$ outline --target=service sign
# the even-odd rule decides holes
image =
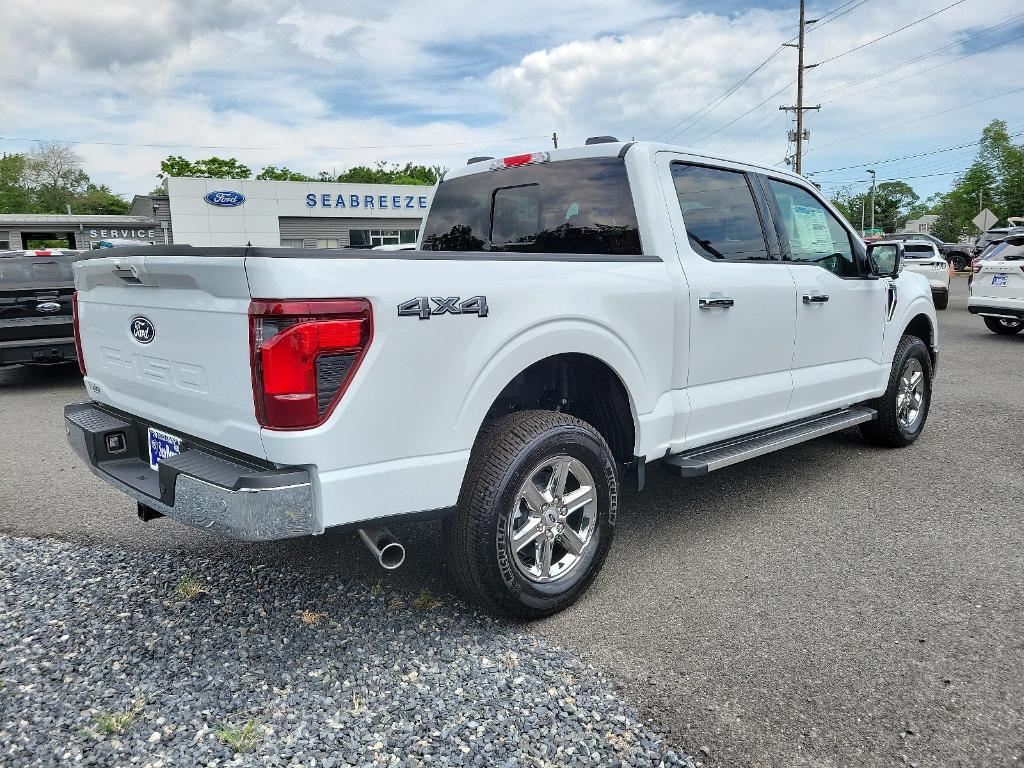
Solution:
[[[238,192],[232,191],[213,191],[205,195],[204,199],[208,204],[220,207],[236,207],[242,205],[245,201],[245,196]]]
[[[124,228],[120,229],[92,228],[88,231],[91,239],[109,239],[113,238],[147,240],[152,240],[157,237],[155,228]]]

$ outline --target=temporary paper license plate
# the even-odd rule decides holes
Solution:
[[[992,286],[1006,286],[1008,279],[1008,275],[1004,274],[995,274],[992,279]]]
[[[149,427],[148,432],[149,460],[151,469],[157,470],[159,461],[179,454],[181,450],[181,438]]]

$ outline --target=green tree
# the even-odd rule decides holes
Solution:
[[[2,154],[0,158],[0,213],[21,213],[29,211],[32,204],[31,195],[26,180],[26,173],[27,157],[22,154]]]
[[[182,156],[169,156],[160,163],[161,172],[157,176],[161,179],[171,176],[176,177],[207,178],[230,178],[249,179],[252,175],[251,169],[241,163],[234,158],[226,158],[213,157],[191,161]]]
[[[937,193],[924,200],[912,205],[906,214],[906,219],[918,219],[925,215],[932,215],[938,213],[938,207],[942,197],[942,193]]]
[[[292,181],[315,181],[315,178],[299,172],[292,171],[286,167],[278,167],[271,165],[263,168],[255,178],[259,180]]]
[[[876,227],[888,232],[893,232],[910,218],[915,218],[911,214],[921,199],[907,183],[900,181],[880,182],[876,187],[874,203],[874,222]],[[871,220],[871,198],[870,189],[853,195],[850,187],[841,187],[833,194],[831,201],[854,227],[860,230],[863,206],[865,227],[869,227]]]
[[[403,166],[396,163],[389,164],[380,160],[374,167],[364,166],[356,166],[336,175],[322,170],[318,175],[318,180],[349,183],[433,185],[449,170],[438,165],[430,166],[407,163]]]
[[[119,215],[128,213],[131,206],[124,198],[114,193],[105,185],[96,185],[90,182],[85,191],[76,197],[71,204],[73,213],[78,214],[101,215]]]
[[[966,236],[976,236],[978,232],[972,220],[979,212],[979,202],[992,201],[994,197],[994,191],[999,180],[994,169],[980,156],[955,183],[952,189],[943,198],[933,232],[944,240],[954,242]],[[1002,218],[1001,207],[994,202],[990,207],[997,216]]]
[[[906,222],[910,209],[919,202],[920,198],[906,182],[900,181],[889,181],[879,183],[876,188],[875,199],[875,224],[886,232],[892,233]]]
[[[983,129],[976,159],[962,176],[958,177],[949,192],[941,196],[935,211],[940,217],[932,229],[933,234],[947,240],[955,240],[965,236],[976,237],[979,233],[972,221],[983,207],[988,207],[1000,221],[1009,216],[1024,215],[1024,144],[1014,144],[1008,132],[1005,121],[995,119]]]
[[[83,159],[69,145],[54,143],[40,143],[28,155],[25,168],[25,177],[34,201],[32,208],[37,213],[64,213],[77,196],[85,191],[89,183],[89,178],[82,168]]]

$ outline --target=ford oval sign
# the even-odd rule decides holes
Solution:
[[[153,341],[155,337],[155,328],[152,322],[147,318],[143,316],[136,316],[131,320],[130,327],[130,332],[134,339],[142,344],[147,344]]]
[[[220,207],[235,207],[245,203],[245,196],[240,193],[232,191],[214,191],[205,195],[204,199],[209,204]]]
[[[42,313],[53,313],[61,310],[61,304],[58,302],[50,301],[46,302],[37,303],[36,310]]]

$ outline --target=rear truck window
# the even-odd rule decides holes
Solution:
[[[13,257],[0,257],[0,289],[9,288],[40,287],[57,287],[73,284],[72,265],[76,258],[72,256],[15,256]]]
[[[437,188],[425,226],[421,246],[424,251],[489,251],[527,253],[641,255],[642,251],[635,210],[623,159],[614,157],[561,161],[486,171],[443,181]]]

